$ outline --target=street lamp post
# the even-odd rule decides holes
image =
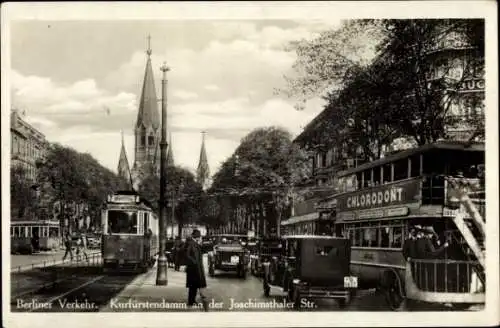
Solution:
[[[164,63],[160,69],[163,73],[162,86],[162,103],[161,132],[160,151],[161,155],[160,160],[160,217],[159,224],[160,252],[158,260],[157,271],[156,285],[162,285],[164,286],[168,284],[167,275],[166,243],[167,235],[166,237],[167,219],[166,196],[166,167],[167,147],[168,145],[166,136],[167,116],[167,72],[171,69]]]

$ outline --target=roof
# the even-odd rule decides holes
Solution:
[[[318,235],[288,235],[281,237],[284,239],[345,239],[347,238],[343,238],[325,235],[326,236]]]
[[[387,156],[383,158],[367,163],[361,165],[355,168],[339,172],[338,175],[340,177],[348,175],[368,169],[386,164],[418,154],[420,154],[434,150],[454,150],[461,151],[480,152],[484,152],[484,143],[470,143],[455,141],[441,141],[443,142],[438,142],[421,146],[421,147],[404,150]]]
[[[139,108],[136,125],[137,128],[143,127],[147,128],[152,127],[155,129],[158,129],[160,125],[160,117],[158,109],[158,99],[156,94],[156,90],[154,80],[154,76],[151,63],[151,59],[148,55],[148,59],[146,65],[142,91],[140,99]]]

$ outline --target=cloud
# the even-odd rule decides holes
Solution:
[[[189,100],[196,99],[198,98],[198,94],[196,93],[184,90],[176,90],[174,91],[173,92],[173,96],[178,98],[182,100]]]
[[[206,85],[204,88],[205,90],[214,91],[219,91],[220,89],[221,88],[214,84],[208,84],[210,85]]]

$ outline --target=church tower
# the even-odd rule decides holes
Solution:
[[[160,139],[160,117],[158,107],[158,99],[156,95],[156,91],[151,61],[151,56],[152,52],[150,43],[151,39],[148,35],[148,40],[147,59],[143,84],[139,105],[137,119],[135,127],[135,157],[133,169],[136,184],[142,175],[153,173],[158,171],[160,158],[156,154]]]
[[[124,143],[124,141],[123,130],[121,133],[122,140],[122,144],[120,154],[117,171],[118,171],[118,175],[126,181],[130,183],[131,175],[131,173],[128,160]]]
[[[197,170],[197,182],[201,184],[204,190],[208,188],[210,181],[210,175],[208,163],[205,146],[205,132],[202,132],[202,144],[201,146],[199,162]]]
[[[167,159],[167,166],[173,166],[175,165],[172,147],[172,137],[170,133],[169,138],[168,148]]]

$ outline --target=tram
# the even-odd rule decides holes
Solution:
[[[351,268],[353,275],[358,276],[360,288],[378,288],[385,293],[388,302],[393,310],[401,309],[411,301],[447,304],[462,309],[474,304],[485,304],[484,244],[485,232],[484,143],[467,144],[456,142],[439,142],[399,152],[378,160],[338,173],[337,180],[340,190],[322,201],[334,204],[332,210],[335,233],[349,237],[352,245]],[[437,245],[447,245],[438,256],[430,258],[404,258],[402,249],[412,230],[429,231],[434,235]]]
[[[149,202],[142,198],[134,191],[119,191],[108,197],[105,207],[102,211],[102,226],[103,230],[101,246],[103,265],[104,270],[131,271],[145,271],[154,264],[154,257],[158,253],[159,241],[159,224],[157,215],[153,211]]]
[[[11,253],[31,254],[40,251],[47,251],[57,249],[61,246],[60,229],[59,221],[55,220],[32,220],[28,221],[12,221],[10,230],[11,234]]]

